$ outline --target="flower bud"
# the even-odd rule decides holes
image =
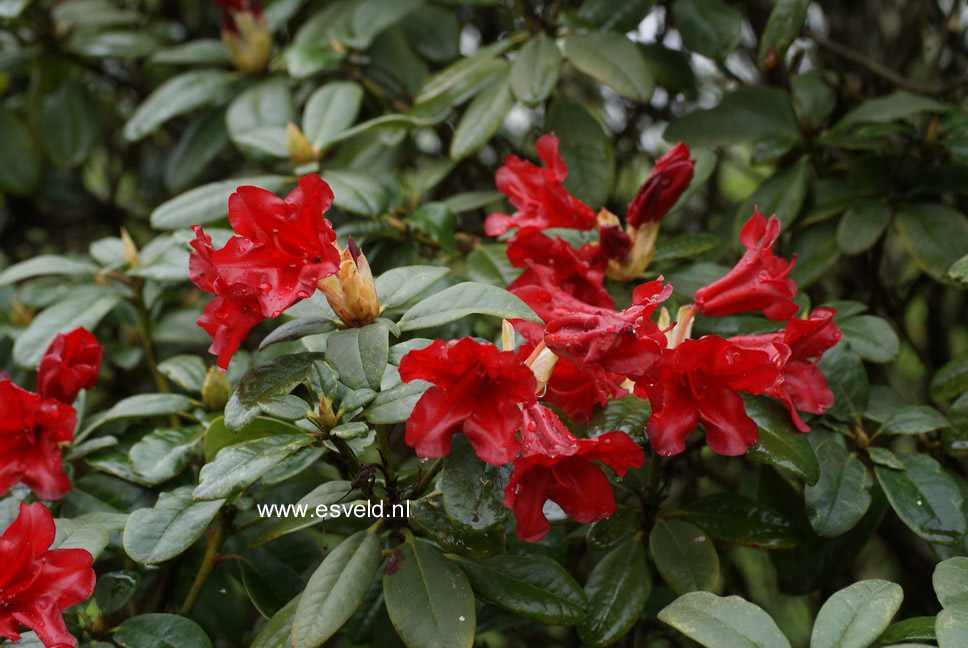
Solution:
[[[210,367],[203,381],[201,392],[203,402],[209,411],[218,411],[224,408],[230,396],[230,386],[226,377],[216,366]]]
[[[125,228],[122,227],[120,231],[120,237],[122,241],[122,257],[130,268],[136,268],[140,265],[140,260],[137,247],[133,240]]]
[[[693,176],[695,161],[689,159],[690,151],[684,143],[680,142],[657,161],[649,177],[642,185],[628,208],[627,223],[631,228],[638,228],[647,223],[657,223],[673,206],[689,185]]]
[[[333,408],[331,400],[326,396],[325,392],[321,392],[319,399],[319,403],[317,413],[313,418],[315,423],[321,430],[328,431],[337,425],[338,419],[337,415]]]
[[[318,287],[326,296],[329,304],[345,325],[352,327],[361,327],[372,323],[381,311],[378,297],[370,268],[362,252],[350,236],[347,246],[341,253],[339,270],[335,274],[319,280]]]
[[[267,27],[259,0],[216,0],[219,6],[221,22],[221,37],[236,68],[247,73],[259,73],[265,69],[271,57],[273,45],[271,35]]]
[[[290,121],[287,125],[287,149],[289,156],[293,163],[298,165],[313,161],[315,158],[315,154],[309,141],[299,127],[294,123]]]

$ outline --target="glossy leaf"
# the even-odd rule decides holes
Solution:
[[[564,41],[564,53],[567,60],[579,70],[593,77],[612,88],[616,93],[629,99],[646,102],[650,99],[654,88],[654,81],[636,46],[622,34],[605,31],[567,37]]]
[[[817,483],[804,489],[806,507],[811,526],[819,535],[827,537],[838,537],[854,527],[865,514],[871,503],[870,489],[874,482],[867,469],[859,459],[834,440],[820,443],[817,449],[817,456],[820,467],[820,476]]]
[[[536,105],[547,99],[558,80],[561,66],[561,54],[555,42],[545,34],[541,33],[531,38],[519,51],[510,73],[510,85],[515,97],[525,105]]]
[[[136,510],[130,515],[124,530],[123,541],[125,552],[133,559],[142,564],[159,564],[177,556],[193,544],[204,532],[223,504],[224,500],[200,502],[193,501],[191,487],[180,487],[172,491],[161,493],[154,508]]]
[[[773,619],[760,608],[736,596],[720,597],[708,592],[691,592],[680,597],[657,614],[659,619],[707,648],[746,648],[753,646],[760,648],[790,648],[790,643],[777,626]]]
[[[506,319],[522,319],[534,322],[541,321],[526,304],[513,294],[497,287],[469,282],[465,282],[453,286],[424,299],[409,309],[398,322],[401,331],[407,331],[440,326],[473,314],[481,314]]]
[[[651,591],[652,580],[644,547],[639,536],[635,536],[609,553],[597,563],[589,576],[584,590],[589,602],[589,615],[577,625],[580,639],[586,646],[603,647],[614,643],[629,632],[642,614]]]
[[[918,454],[902,454],[897,457],[905,466],[905,470],[901,471],[875,465],[875,474],[891,505],[903,522],[915,533],[926,540],[941,544],[953,544],[962,540],[968,525],[962,508],[964,500],[954,479],[931,457]]]
[[[649,536],[649,546],[653,561],[663,580],[677,594],[683,594],[694,591],[714,591],[720,581],[720,562],[713,542],[700,528],[682,520],[672,518],[657,521]]]
[[[811,638],[811,648],[866,648],[889,626],[903,599],[903,591],[897,584],[882,580],[873,579],[859,582],[837,592],[826,601],[818,613]]]

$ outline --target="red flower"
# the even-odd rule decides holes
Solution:
[[[639,228],[643,223],[658,222],[670,210],[689,185],[693,176],[695,161],[689,159],[690,151],[684,143],[680,142],[656,162],[649,177],[641,186],[627,212],[627,223],[634,228]]]
[[[624,259],[633,249],[634,243],[628,234],[617,224],[599,226],[599,239],[602,255],[607,259]]]
[[[635,379],[641,377],[659,358],[666,345],[665,335],[650,318],[656,307],[672,294],[672,285],[663,286],[661,279],[640,285],[634,292],[632,306],[620,312],[609,311],[602,309],[595,313],[577,312],[549,321],[545,330],[544,341],[555,354],[581,366],[597,365],[610,372]]]
[[[456,341],[437,341],[423,349],[409,352],[400,363],[400,376],[406,383],[416,379],[427,380],[435,385],[422,395],[406,424],[405,441],[422,457],[441,457],[449,452],[453,434],[463,432],[482,460],[495,465],[503,465],[514,459],[520,446],[514,436],[521,425],[522,416],[518,403],[531,404],[535,402],[536,379],[530,369],[511,351],[505,352],[490,344],[481,344],[468,337]]]
[[[62,614],[63,610],[86,600],[93,592],[95,585],[95,571],[91,568],[92,555],[84,549],[49,549],[55,538],[55,524],[48,510],[40,502],[29,505],[21,503],[18,517],[0,537],[0,637],[13,641],[20,641],[19,629],[20,625],[30,628],[47,648],[75,648],[78,641],[68,633]]]
[[[54,399],[46,399],[15,385],[7,377],[0,380],[0,497],[16,483],[21,481],[33,490],[38,497],[45,500],[61,499],[71,487],[71,482],[62,469],[62,453],[57,443],[72,441],[77,415],[72,407]]]
[[[80,326],[69,333],[58,335],[49,346],[38,367],[37,384],[39,395],[44,398],[52,398],[71,405],[81,389],[91,389],[97,381],[103,349],[93,335]]]
[[[508,290],[513,291],[524,286],[550,283],[584,303],[609,309],[614,308],[614,302],[603,286],[606,259],[602,256],[600,245],[586,244],[577,249],[560,238],[552,239],[537,230],[521,231],[508,245],[507,256],[513,266],[527,269],[509,285]]]
[[[332,203],[333,195],[328,185],[316,174],[301,178],[298,185],[284,200],[258,187],[242,186],[229,198],[229,220],[236,234],[222,249],[215,250],[209,237],[197,226],[193,227],[197,239],[190,244],[194,250],[190,258],[190,278],[197,287],[216,295],[197,322],[214,338],[210,351],[218,356],[218,365],[224,369],[250,329],[264,318],[275,317],[298,301],[308,297],[315,291],[319,280],[336,272],[339,264],[339,252],[333,243],[336,238],[330,223],[323,215]]]
[[[797,410],[821,414],[834,404],[834,395],[829,388],[824,374],[816,366],[823,352],[837,344],[841,337],[841,332],[832,318],[836,311],[829,308],[818,308],[806,319],[791,319],[783,331],[770,334],[732,337],[729,341],[743,348],[760,350],[769,354],[779,373],[774,383],[765,393],[781,401],[788,408],[793,424],[802,432],[809,432],[810,428],[800,417]]]
[[[763,393],[775,382],[778,372],[766,352],[744,349],[717,336],[710,335],[697,340],[687,339],[673,349],[666,351],[658,362],[636,386],[636,394],[649,398],[653,413],[647,426],[650,445],[661,455],[667,456],[684,451],[686,437],[701,422],[705,429],[708,448],[720,454],[733,456],[743,454],[758,438],[758,427],[746,413],[739,391],[755,394]]]
[[[624,432],[613,431],[591,439],[576,439],[564,426],[555,414],[544,406],[534,404],[523,411],[525,424],[522,428],[522,456],[517,459],[505,492],[504,504],[515,513],[516,534],[519,539],[532,543],[540,541],[551,528],[542,511],[545,502],[550,499],[559,505],[569,517],[581,523],[589,523],[612,515],[615,510],[614,498],[608,478],[601,467],[591,462],[599,461],[607,465],[622,477],[629,469],[644,465],[644,452]]]
[[[237,34],[239,30],[234,15],[245,12],[258,18],[264,14],[259,0],[215,0],[220,12],[220,28]]]
[[[757,211],[744,226],[741,232],[741,241],[747,250],[739,261],[726,276],[696,291],[694,300],[698,312],[705,315],[720,316],[761,310],[767,318],[776,321],[787,320],[795,314],[798,308],[792,300],[796,293],[796,284],[786,276],[792,268],[793,264],[773,255],[772,247],[780,232],[780,223],[774,215],[767,221],[762,213]]]
[[[567,175],[567,169],[558,152],[558,138],[550,134],[540,137],[536,144],[537,153],[547,166],[543,168],[514,156],[507,156],[504,165],[496,172],[496,183],[498,190],[505,194],[517,211],[511,215],[496,213],[489,215],[485,223],[485,232],[491,236],[497,236],[514,227],[544,229],[554,227],[573,228],[587,230],[596,226],[596,215],[593,210],[568,192],[562,184]]]

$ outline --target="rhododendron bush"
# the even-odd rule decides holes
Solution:
[[[0,646],[71,648],[606,646],[803,647],[968,646],[968,153],[967,16],[962,2],[654,0],[247,0],[189,1],[17,0],[0,3]]]

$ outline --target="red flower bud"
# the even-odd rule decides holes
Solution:
[[[55,538],[55,526],[52,516],[41,503],[29,504],[21,503],[18,516],[0,537],[0,637],[13,641],[20,641],[19,629],[21,625],[30,628],[47,648],[74,648],[78,641],[69,634],[62,615],[62,611],[87,599],[93,592],[96,578],[90,553],[83,549],[49,549]]]
[[[684,143],[680,142],[657,161],[648,179],[642,184],[627,211],[627,224],[636,229],[645,223],[658,222],[673,206],[689,185],[693,176],[695,161],[689,159],[690,151]]]
[[[694,301],[698,312],[705,315],[720,316],[749,312],[760,311],[768,318],[775,321],[787,320],[795,314],[798,308],[792,300],[796,293],[796,284],[787,276],[795,261],[788,262],[773,255],[772,247],[780,232],[780,222],[774,215],[768,220],[758,210],[742,228],[740,240],[747,250],[734,267],[726,276],[696,291]]]
[[[578,439],[572,435],[553,412],[544,406],[535,404],[523,410],[524,423],[521,434],[522,456],[515,461],[514,468],[505,491],[504,504],[514,512],[516,520],[516,534],[519,539],[532,543],[540,541],[550,530],[550,525],[543,513],[544,503],[550,499],[560,506],[569,517],[581,523],[589,523],[611,516],[615,510],[614,498],[608,478],[596,461],[608,466],[621,476],[630,468],[641,467],[644,463],[644,454],[641,448],[623,432],[613,431],[591,439]]]
[[[0,496],[4,495],[14,484],[21,481],[33,490],[39,498],[47,500],[60,499],[71,489],[71,482],[62,469],[62,453],[58,443],[72,441],[74,428],[76,424],[76,413],[72,407],[54,399],[47,399],[14,385],[7,377],[1,377],[0,382]]]
[[[84,328],[80,327],[68,333],[58,335],[49,346],[38,367],[37,384],[39,395],[43,398],[52,398],[71,405],[81,389],[91,389],[97,381],[103,349],[94,336]]]
[[[436,341],[424,349],[409,352],[402,360],[399,369],[401,378],[407,383],[418,378],[435,384],[419,400],[406,424],[405,440],[421,457],[440,457],[449,453],[452,435],[462,432],[475,449],[479,458],[494,465],[503,465],[514,459],[520,448],[515,436],[521,425],[521,412],[518,403],[531,404],[535,402],[536,379],[530,369],[511,351],[501,351],[492,344],[480,344],[469,337],[454,341]]]
[[[558,138],[549,134],[539,138],[536,144],[537,153],[547,166],[543,168],[514,156],[508,156],[503,166],[496,172],[496,183],[498,190],[505,194],[517,211],[511,215],[496,213],[489,215],[485,223],[485,232],[491,236],[497,236],[512,228],[532,228],[543,229],[555,227],[575,228],[585,230],[592,229],[596,223],[596,216],[593,210],[568,192],[562,185],[568,171],[558,152]]]
[[[599,225],[599,238],[603,256],[608,259],[623,259],[632,251],[633,245],[633,241],[620,225],[615,224],[611,225]]]

